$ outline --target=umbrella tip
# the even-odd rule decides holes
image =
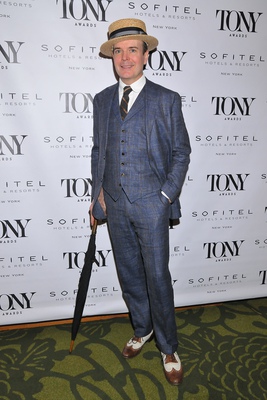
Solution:
[[[69,351],[70,355],[71,354],[74,346],[74,340],[71,340]]]

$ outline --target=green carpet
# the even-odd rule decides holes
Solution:
[[[219,306],[201,307],[184,310],[177,310],[176,315],[180,344],[179,353],[184,369],[184,383],[178,387],[173,387],[167,383],[163,373],[160,354],[153,341],[147,343],[139,356],[131,360],[125,360],[121,355],[122,347],[132,334],[132,329],[128,318],[120,318],[82,323],[76,339],[73,352],[69,355],[70,333],[70,324],[0,332],[0,399],[17,400],[155,400],[262,400],[267,399],[267,298],[245,301],[225,303]]]

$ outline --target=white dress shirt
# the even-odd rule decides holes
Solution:
[[[130,85],[132,89],[132,91],[129,95],[128,112],[136,99],[143,88],[146,82],[146,78],[143,74],[140,78],[132,84]],[[123,94],[123,90],[125,86],[128,86],[120,80],[119,81],[119,102],[120,104]]]

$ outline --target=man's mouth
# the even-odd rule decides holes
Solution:
[[[124,64],[120,66],[122,67],[121,68],[125,69],[129,69],[132,68],[133,65]]]

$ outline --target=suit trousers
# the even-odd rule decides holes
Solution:
[[[105,191],[105,199],[107,210],[107,222],[118,275],[124,299],[129,310],[134,330],[135,336],[140,337],[146,336],[153,328],[158,349],[166,354],[173,354],[177,349],[178,343],[175,319],[174,300],[171,277],[168,265],[169,261],[169,201],[158,191],[151,193],[131,203],[122,189],[119,199],[115,202]]]

